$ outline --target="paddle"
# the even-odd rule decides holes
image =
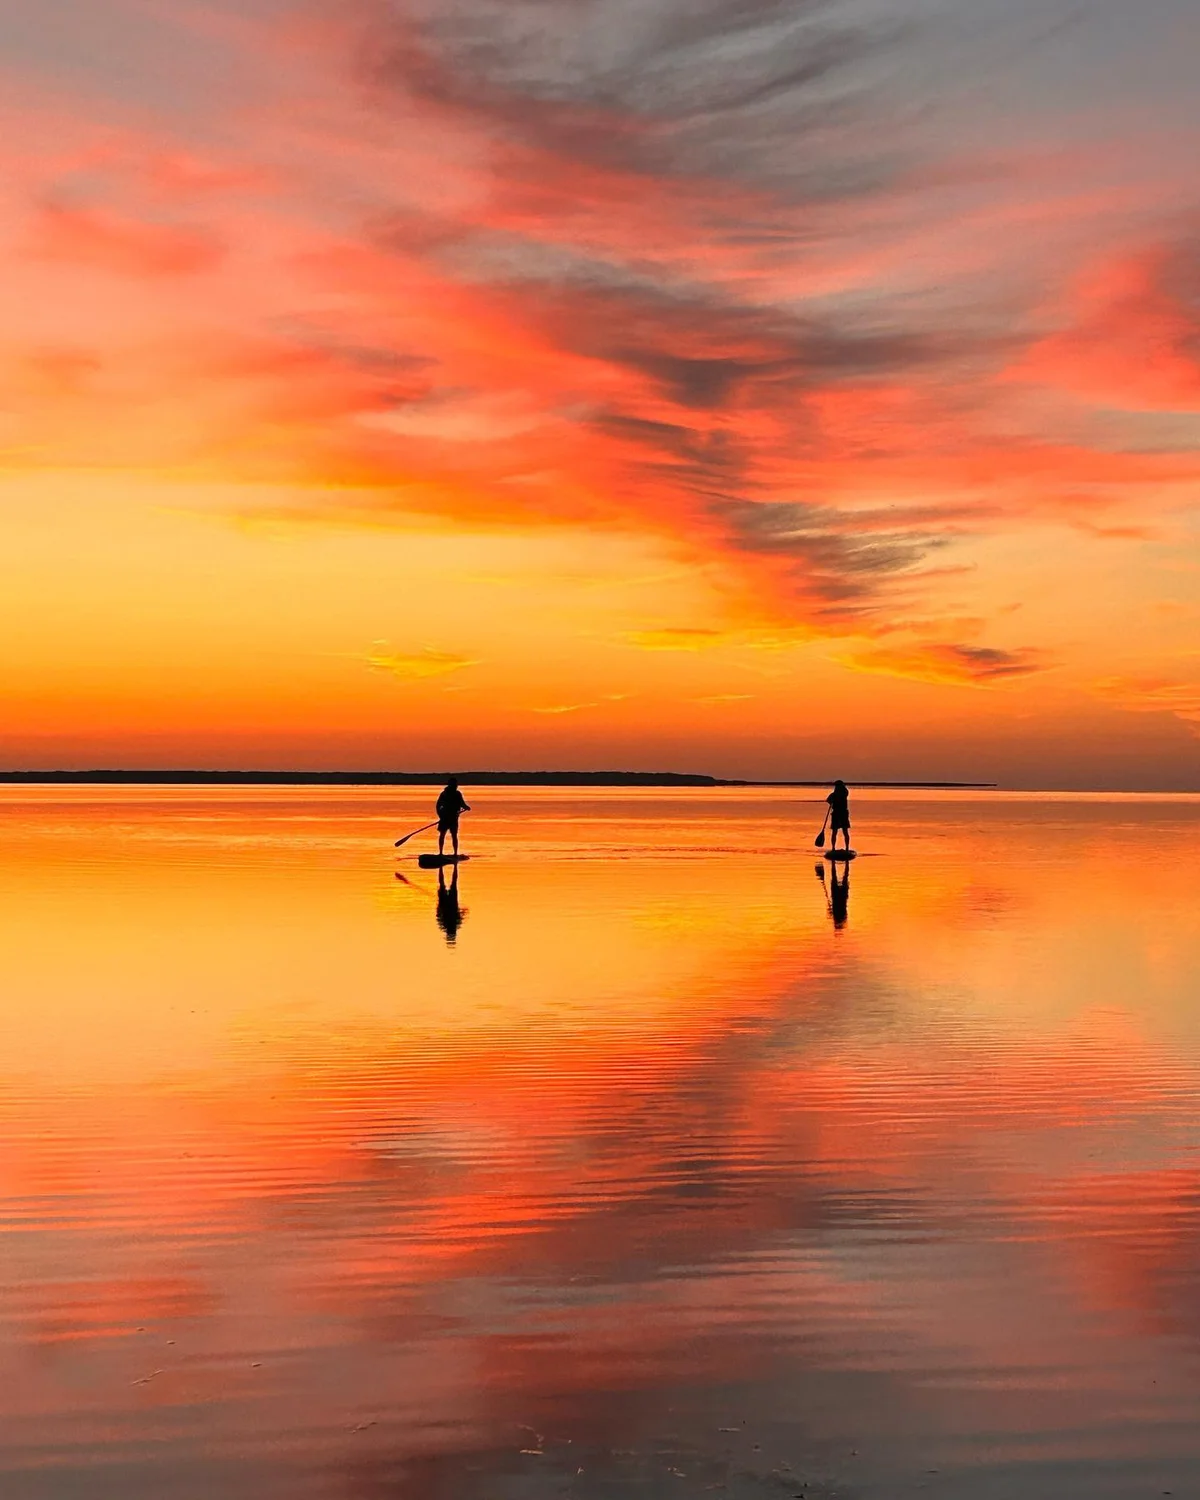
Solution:
[[[437,826],[438,819],[435,821],[416,830],[400,839],[395,842],[395,847],[400,847],[419,834]]]
[[[815,841],[815,847],[820,848],[824,847],[825,841],[826,829],[832,809],[828,808],[822,828]]]

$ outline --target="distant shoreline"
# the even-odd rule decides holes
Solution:
[[[600,788],[642,787],[659,788],[820,788],[832,785],[833,777],[817,780],[742,780],[674,772],[570,771],[507,772],[497,771],[433,772],[170,770],[77,769],[71,770],[0,771],[0,785],[135,785],[168,786],[210,785],[217,786],[432,786],[444,784],[452,774],[464,786]],[[851,783],[858,788],[925,790],[995,790],[998,783],[946,781],[888,781],[864,780]]]

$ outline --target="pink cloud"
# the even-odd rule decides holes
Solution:
[[[1049,385],[1104,404],[1135,411],[1200,412],[1200,279],[1196,250],[1200,239],[1163,243],[1103,259],[1080,274],[1070,291],[1059,329],[1034,342],[1014,371],[1015,377]]]
[[[32,253],[48,260],[79,263],[130,276],[184,276],[212,269],[224,255],[220,240],[206,228],[129,219],[107,209],[48,203],[42,207],[34,222]]]
[[[957,543],[1043,522],[1069,525],[1117,547],[1143,539],[1196,486],[1200,467],[1188,443],[1147,442],[1134,426],[1096,426],[1077,407],[1120,405],[1129,417],[1178,415],[1199,391],[1186,243],[1172,249],[1138,189],[1099,180],[1105,151],[1029,154],[882,140],[867,76],[880,42],[848,25],[784,26],[767,0],[736,7],[655,0],[602,65],[575,9],[548,3],[529,33],[523,8],[449,3],[435,14],[404,5],[296,12],[276,26],[260,18],[183,15],[253,83],[227,117],[110,123],[100,139],[67,120],[20,134],[26,235],[16,255],[1,373],[27,462],[178,463],[228,475],[342,485],[335,517],[377,526],[414,511],[487,526],[583,525],[651,534],[689,561],[711,561],[779,628],[884,636],[898,605],[955,564]],[[905,654],[888,643],[861,663],[969,682],[1020,675],[1038,664],[1024,651],[949,644]],[[1142,216],[1099,267],[1078,263],[1089,229],[1135,209]],[[102,305],[82,273],[98,270],[124,278],[119,306]],[[845,101],[834,117],[816,105],[834,85]],[[1054,242],[1042,266],[1029,224]]]

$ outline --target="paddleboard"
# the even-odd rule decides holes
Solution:
[[[824,855],[826,859],[839,861],[852,860],[857,857],[857,851],[853,850],[848,850],[841,849],[834,851],[826,851]]]
[[[455,856],[453,855],[441,856],[433,854],[421,854],[418,858],[419,867],[425,869],[434,869],[446,866],[450,866],[467,861],[471,857],[464,855]]]

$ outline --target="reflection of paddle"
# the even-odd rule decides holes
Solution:
[[[394,842],[396,847],[400,847],[418,834],[429,830],[438,825],[436,820]]]
[[[823,826],[815,841],[815,847],[820,848],[824,848],[826,829],[832,809],[830,806],[827,810]]]

